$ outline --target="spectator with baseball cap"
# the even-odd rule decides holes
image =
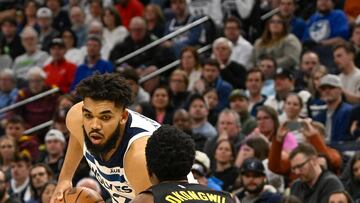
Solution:
[[[215,190],[222,190],[221,186],[218,184],[222,182],[221,181],[215,177],[210,175],[210,160],[208,156],[204,153],[200,151],[196,151],[195,156],[195,160],[191,170],[195,178],[201,184],[209,187]]]
[[[340,141],[344,141],[350,139],[349,135],[350,123],[350,115],[352,110],[352,106],[344,101],[342,95],[342,85],[340,79],[337,75],[327,74],[320,79],[320,92],[322,99],[327,105],[327,109],[320,113],[313,119],[320,122],[325,125],[326,133],[326,137],[325,139],[327,143],[332,143]]]
[[[239,114],[240,118],[241,125],[242,131],[243,134],[247,135],[253,131],[256,127],[257,123],[254,117],[250,114],[248,110],[249,108],[249,98],[243,90],[239,89],[235,89],[230,93],[229,100],[230,109],[235,111]]]
[[[269,186],[266,186],[266,178],[265,169],[263,163],[259,160],[255,158],[250,158],[245,160],[240,170],[241,174],[241,179],[243,186],[242,190],[241,190],[236,194],[239,199],[242,203],[259,202],[267,202],[276,203],[281,202],[282,195],[273,192],[272,189],[265,189]]]
[[[50,46],[51,62],[44,67],[44,70],[47,76],[46,81],[47,85],[53,85],[58,86],[63,93],[65,93],[69,92],[70,87],[74,78],[76,70],[76,65],[66,60],[64,56],[65,54],[65,45],[64,41],[60,38],[55,38],[53,39],[52,39],[49,45]]]
[[[41,162],[47,164],[52,170],[54,174],[54,177],[57,178],[60,172],[64,159],[64,152],[66,145],[66,141],[65,137],[61,131],[54,129],[50,129],[52,130],[48,131],[45,137],[45,141],[46,155]]]
[[[299,90],[299,91],[295,89],[295,80],[293,72],[291,70],[280,68],[279,67],[276,71],[275,78],[275,95],[271,96],[268,97],[264,104],[265,105],[270,106],[276,110],[280,116],[283,112],[285,100],[289,93],[293,92],[298,94],[302,100],[303,103],[306,103],[307,101],[311,96],[311,95],[308,91],[304,90]],[[302,111],[303,115],[306,115],[306,108],[303,108]]]
[[[50,9],[46,7],[41,7],[43,8],[38,9],[36,15],[36,19],[37,23],[39,26],[39,39],[38,41],[41,46],[41,49],[47,52],[49,52],[50,48],[51,40],[59,35],[59,32],[52,27],[53,18],[53,14],[51,10]]]

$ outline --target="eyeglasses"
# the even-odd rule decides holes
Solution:
[[[42,177],[43,176],[47,173],[44,172],[39,172],[41,173],[31,174],[32,179],[33,178],[36,178],[38,176]]]
[[[302,163],[294,166],[292,167],[291,168],[292,173],[293,172],[297,170],[297,169],[301,170],[311,159],[310,158],[308,159]]]
[[[13,148],[13,145],[4,145],[0,146],[1,149],[12,148]]]
[[[283,20],[274,20],[276,19],[268,21],[271,23],[275,23],[280,24],[284,22]]]

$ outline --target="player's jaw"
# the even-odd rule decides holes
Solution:
[[[121,136],[120,135],[120,126],[118,125],[111,134],[107,137],[103,134],[98,132],[92,131],[88,134],[83,126],[85,144],[88,150],[93,154],[106,154],[110,151],[115,148],[117,143],[118,143]]]
[[[94,130],[90,132],[88,136],[90,140],[93,143],[91,144],[97,145],[99,146],[103,141],[105,138],[105,136],[101,133],[95,130]]]

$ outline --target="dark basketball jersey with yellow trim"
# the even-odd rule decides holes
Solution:
[[[232,203],[234,202],[231,197],[229,193],[218,191],[213,190],[205,186],[199,184],[195,184],[183,182],[167,182],[165,183],[161,183],[157,185],[151,187],[147,190],[141,193],[151,193],[154,198],[154,203],[202,203],[206,202],[223,203]]]

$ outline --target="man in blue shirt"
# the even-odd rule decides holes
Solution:
[[[306,27],[306,24],[304,20],[295,16],[294,14],[297,6],[296,0],[280,0],[280,4],[279,7],[280,11],[280,15],[289,21],[291,29],[291,33],[292,33],[297,36],[300,41],[303,37],[304,31]]]
[[[327,110],[324,110],[313,119],[320,122],[325,125],[326,135],[325,139],[327,143],[332,143],[341,141],[345,141],[349,139],[350,131],[349,133],[350,125],[350,117],[352,109],[351,105],[343,101],[342,96],[342,86],[339,78],[337,75],[327,74],[320,79],[320,91],[322,100],[327,104]]]
[[[323,45],[333,45],[337,43],[342,41],[341,38],[346,39],[349,37],[349,27],[346,15],[343,11],[334,9],[334,0],[317,0],[317,12],[310,17],[307,23],[307,26],[304,34],[303,41],[311,40],[322,44]]]
[[[15,102],[18,91],[18,90],[15,85],[15,80],[14,73],[12,70],[8,69],[5,69],[0,72],[0,109],[6,107]],[[4,114],[0,114],[0,120],[4,118]]]
[[[87,40],[87,51],[88,55],[85,59],[84,64],[79,65],[75,74],[75,76],[72,84],[70,89],[73,90],[76,86],[81,80],[90,76],[94,74],[94,73],[98,73],[102,74],[105,73],[112,73],[113,71],[113,67],[111,63],[102,59],[101,60],[101,56],[100,52],[102,44],[101,39],[99,36],[95,35],[90,35]]]

